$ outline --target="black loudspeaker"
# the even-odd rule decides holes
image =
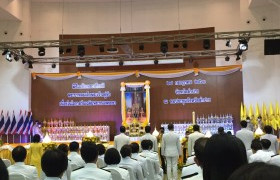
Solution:
[[[265,39],[264,42],[264,55],[275,55],[280,54],[280,39]]]

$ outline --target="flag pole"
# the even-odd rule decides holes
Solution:
[[[20,144],[21,142],[21,133],[20,135]]]
[[[7,144],[8,142],[8,133],[6,139],[7,137]]]
[[[14,133],[13,135],[13,145],[14,143]]]

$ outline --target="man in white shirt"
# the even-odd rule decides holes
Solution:
[[[120,153],[122,157],[122,159],[119,165],[125,167],[132,167],[134,171],[135,178],[138,180],[143,180],[144,178],[142,168],[139,162],[136,160],[131,159],[131,152],[132,154],[131,146],[129,145],[125,145],[121,148]]]
[[[104,155],[106,150],[104,145],[102,144],[97,144],[98,153],[98,157],[97,164],[98,168],[103,168],[107,165],[106,164],[104,160]]]
[[[104,170],[98,168],[96,164],[98,156],[98,152],[96,144],[92,142],[83,142],[82,144],[81,151],[81,155],[86,164],[83,168],[78,169],[72,172],[71,176],[71,180],[89,179],[96,180],[112,180],[112,178],[111,173]]]
[[[238,138],[244,143],[246,150],[250,150],[251,143],[254,138],[254,133],[251,131],[247,129],[247,122],[243,120],[243,121],[240,122],[241,128],[242,129],[236,132],[236,137]]]
[[[31,166],[27,165],[24,164],[24,160],[26,159],[27,152],[25,148],[22,146],[16,146],[12,151],[12,157],[15,162],[15,164],[10,166],[7,168],[9,173],[10,174],[14,173],[21,174],[25,177],[26,180],[36,180],[38,179],[38,175],[36,167]]]
[[[266,163],[270,161],[271,160],[271,156],[275,155],[274,154],[273,152],[268,150],[271,144],[271,142],[269,140],[265,139],[263,139],[260,141],[256,139],[252,141],[252,143],[251,147],[253,151],[253,153],[249,158],[249,163],[256,162],[264,162]]]
[[[127,145],[131,142],[130,141],[129,137],[125,135],[126,128],[123,126],[121,126],[120,129],[120,134],[114,137],[114,146],[119,152],[120,150],[122,147],[122,146]]]
[[[146,134],[141,137],[140,140],[140,145],[142,141],[145,140],[151,140],[153,144],[153,146],[152,150],[156,152],[158,151],[157,138],[151,134],[151,128],[150,126],[146,126],[145,129]]]
[[[199,125],[195,125],[197,124],[193,125],[193,128],[194,132],[189,135],[188,142],[188,156],[191,156],[194,150],[194,145],[196,140],[202,137],[204,137],[204,134],[203,134],[199,132],[200,130],[200,129]]]
[[[79,143],[75,141],[74,141],[70,143],[69,146],[70,154],[69,152],[68,159],[69,159],[71,164],[75,164],[77,167],[78,168],[83,167],[85,164],[84,160],[81,157],[79,153]],[[74,170],[76,169],[72,169],[72,171]]]
[[[169,132],[168,133],[163,135],[162,141],[161,152],[163,156],[165,156],[167,163],[167,172],[168,180],[172,179],[173,176],[173,179],[177,180],[177,175],[178,166],[177,168],[178,160],[179,156],[182,154],[181,149],[181,147],[179,135],[175,134],[174,131],[174,126],[173,124],[169,124],[168,127]],[[171,170],[172,168],[173,175],[171,174]]]
[[[61,178],[66,170],[68,165],[68,159],[66,155],[61,151],[57,149],[53,150],[47,150],[43,155],[41,160],[41,164],[43,172],[45,173],[47,177],[46,176],[45,180],[61,180]]]
[[[274,154],[278,154],[279,152],[279,145],[277,136],[276,136],[272,134],[273,130],[271,126],[268,125],[264,127],[264,131],[266,134],[260,137],[262,138],[259,139],[268,139],[271,143],[271,145],[269,149],[271,152],[272,150]]]
[[[141,165],[144,176],[145,177],[146,177],[148,173],[147,164],[146,158],[140,155],[139,154],[139,150],[140,148],[138,143],[134,142],[130,144],[132,152],[131,158],[134,159],[136,159]]]

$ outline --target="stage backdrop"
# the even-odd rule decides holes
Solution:
[[[237,127],[240,119],[240,103],[243,99],[242,74],[239,70],[231,74],[218,76],[201,74],[195,77],[194,73],[176,78],[151,78],[143,76],[137,77],[134,74],[128,77],[115,80],[94,80],[83,77],[81,78],[74,77],[66,80],[49,80],[38,77],[35,79],[32,78],[32,111],[35,119],[40,120],[54,118],[70,118],[81,124],[86,124],[90,122],[97,124],[107,124],[111,125],[111,140],[118,129],[122,122],[121,114],[121,99],[120,82],[143,82],[147,80],[151,81],[150,88],[150,98],[151,106],[150,122],[152,126],[159,128],[161,123],[176,122],[192,122],[192,110],[199,116],[211,114],[232,114],[234,118],[234,126]]]

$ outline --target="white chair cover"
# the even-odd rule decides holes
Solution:
[[[2,159],[4,163],[7,168],[11,165],[11,161],[8,159]]]
[[[119,167],[121,167],[129,171],[130,179],[131,180],[136,180],[136,174],[134,172],[132,167],[122,165]]]
[[[249,157],[253,154],[252,150],[247,150],[246,154],[247,152],[247,159],[249,159]]]
[[[78,165],[73,163],[74,164],[70,163],[71,169],[73,171],[79,168],[81,167],[79,166]]]
[[[153,162],[148,158],[146,158],[147,163],[148,173],[147,180],[154,180],[155,176],[155,168],[154,170]]]
[[[276,155],[275,157],[274,155],[268,163],[274,165],[279,166],[280,168],[280,155]]]
[[[9,180],[26,180],[25,176],[21,174],[17,173],[12,173],[10,174],[9,175]]]
[[[195,162],[194,160],[195,156],[190,156],[189,158],[188,156],[186,163],[187,165],[192,164],[196,163]]]
[[[113,180],[122,180],[122,177],[120,173],[114,169],[110,169],[106,168],[107,171],[108,169],[111,173],[112,177]]]
[[[198,166],[196,165],[198,164],[193,164],[185,167],[183,167],[182,172],[182,177],[185,176],[196,173],[202,173],[202,171],[200,167]]]
[[[97,163],[96,163],[98,168],[103,168],[107,165],[106,164],[103,159],[99,158],[98,157]]]

